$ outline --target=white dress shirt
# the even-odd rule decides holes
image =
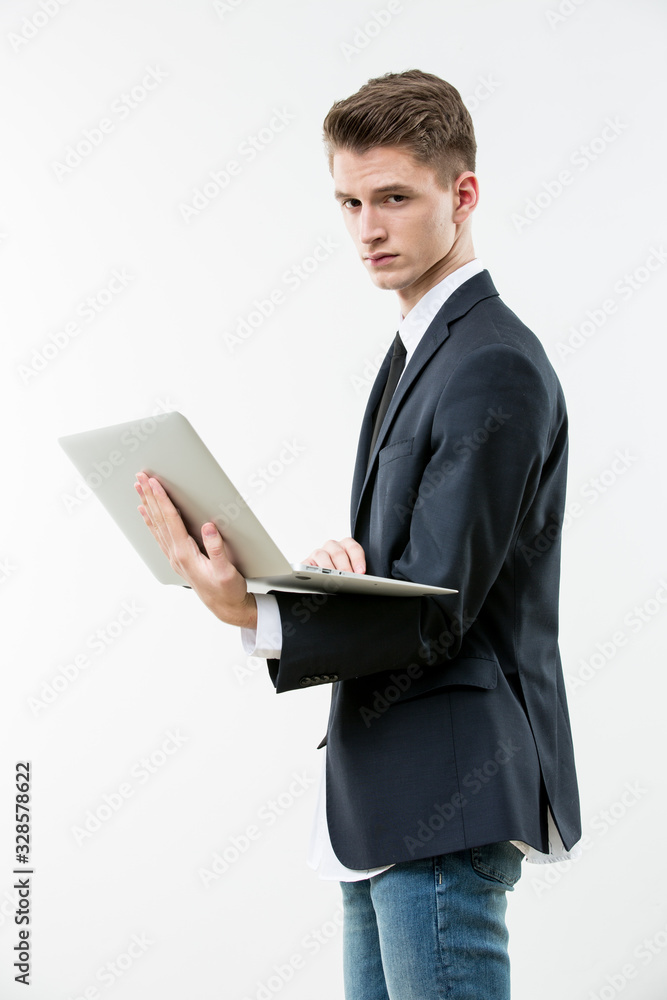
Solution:
[[[406,369],[416,348],[431,322],[446,300],[462,284],[485,268],[480,260],[475,258],[447,276],[426,293],[405,317],[400,313],[398,332],[406,349]],[[387,870],[391,865],[365,870],[355,870],[345,867],[335,855],[330,839],[326,814],[326,749],[324,749],[318,796],[307,863],[324,879],[340,881],[358,881]],[[250,656],[279,659],[282,646],[282,630],[278,604],[274,595],[256,595],[258,618],[256,630],[242,629],[243,650]],[[526,856],[526,860],[535,863],[546,863],[577,858],[582,853],[579,844],[566,852],[549,808],[548,817],[549,853],[542,853],[520,841],[512,841]]]

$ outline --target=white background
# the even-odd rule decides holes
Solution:
[[[212,1000],[334,1000],[342,997],[338,885],[322,882],[304,865],[329,694],[326,688],[275,696],[263,662],[245,659],[237,632],[215,620],[188,590],[157,585],[55,443],[57,436],[177,407],[189,417],[288,555],[297,559],[325,538],[348,534],[348,496],[357,431],[375,368],[395,330],[398,302],[369,283],[345,234],[320,143],[321,123],[330,105],[375,75],[417,67],[451,80],[464,97],[476,123],[481,200],[474,223],[475,246],[506,302],[540,336],[564,385],[571,418],[570,513],[564,539],[561,640],[578,761],[587,849],[577,865],[529,867],[508,903],[515,1000],[660,999],[667,976],[667,911],[661,850],[665,821],[664,737],[666,560],[664,522],[664,123],[665,7],[658,0],[562,2],[508,2],[411,0],[389,5],[345,0],[243,0],[215,5],[207,0],[70,0],[69,4],[4,1],[1,11],[1,191],[3,505],[0,538],[3,657],[0,792],[0,994],[9,1000],[27,993],[14,982],[13,783],[15,761],[29,759],[33,768],[32,1000],[104,997]],[[231,158],[242,169],[195,214],[183,209]],[[229,335],[276,288],[285,299],[236,345]],[[295,289],[285,278],[322,240],[336,247]],[[201,872],[235,843],[249,848],[205,887]],[[247,138],[269,127],[277,109],[288,123],[268,133],[253,160],[240,153]],[[58,168],[104,117],[112,123],[97,145]],[[117,295],[105,294],[114,270],[127,276]],[[92,647],[97,629],[115,637],[98,652]],[[93,833],[80,834],[97,810],[106,818]],[[83,315],[90,295],[100,310],[90,322]],[[273,482],[260,487],[257,472],[271,466]],[[280,465],[287,441],[299,455]]]

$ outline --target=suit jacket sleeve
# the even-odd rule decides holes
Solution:
[[[459,589],[456,595],[413,598],[277,594],[284,638],[280,660],[269,660],[269,670],[278,692],[306,686],[303,679],[316,675],[316,681],[343,680],[412,665],[434,669],[458,656],[490,590],[505,578],[505,591],[512,587],[513,565],[521,546],[533,540],[551,517],[562,518],[562,511],[550,510],[539,489],[552,464],[564,460],[567,436],[565,411],[555,405],[553,385],[547,385],[540,369],[525,353],[504,342],[477,347],[461,359],[421,416],[414,442],[420,454],[404,467],[400,461],[377,462],[365,490],[380,491],[379,547],[388,551],[388,566],[392,577]],[[473,655],[484,655],[478,643]]]

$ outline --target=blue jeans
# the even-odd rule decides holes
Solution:
[[[344,972],[346,1000],[510,1000],[508,936],[505,920],[507,891],[513,889],[521,874],[522,852],[508,841],[425,859],[401,863],[367,880],[341,883],[344,909]]]

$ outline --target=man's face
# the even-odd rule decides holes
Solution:
[[[345,149],[335,152],[333,159],[333,174],[336,198],[340,203],[346,225],[362,260],[373,281],[379,288],[397,291],[404,314],[432,287],[449,273],[474,257],[468,229],[463,240],[463,226],[469,216],[469,210],[461,210],[456,181],[447,191],[442,188],[433,168],[418,162],[410,152],[401,147],[379,146],[360,154]]]

